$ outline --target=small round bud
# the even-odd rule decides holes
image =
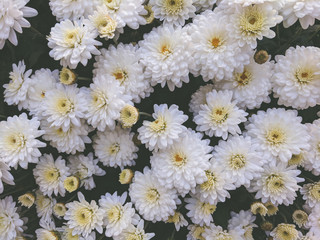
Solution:
[[[292,216],[292,220],[293,218],[294,223],[296,223],[300,228],[306,224],[308,220],[308,214],[304,211],[300,210],[296,210],[296,212],[295,210]]]
[[[265,222],[262,222],[260,226],[263,231],[271,231],[273,228],[273,224],[272,223],[268,221],[263,221]]]
[[[21,205],[25,207],[29,208],[34,205],[35,200],[35,196],[34,194],[29,192],[30,193],[26,193],[18,197],[18,200]]]
[[[140,140],[138,138],[138,133],[135,133],[132,140],[133,140],[133,141],[136,146],[140,146],[142,144]]]
[[[256,215],[256,214],[260,214],[261,216],[265,216],[267,214],[268,210],[267,208],[263,203],[259,202],[255,202],[251,204],[251,212]]]
[[[69,176],[71,177],[67,177],[64,181],[64,187],[67,191],[71,193],[72,192],[78,189],[80,184],[80,182],[79,178],[78,178],[74,176]]]
[[[119,175],[119,182],[122,184],[127,184],[131,183],[132,179],[134,175],[133,171],[130,169],[124,169]]]
[[[278,240],[293,240],[298,239],[299,235],[299,232],[296,230],[295,225],[291,224],[288,224],[282,223],[278,225],[270,234],[272,237]]]
[[[53,213],[58,217],[63,217],[65,214],[67,210],[65,204],[63,203],[58,203],[54,205],[53,209]]]
[[[254,55],[254,58],[255,62],[259,64],[263,64],[269,60],[269,56],[268,52],[264,50],[259,50],[261,51],[257,51]]]
[[[75,83],[77,78],[76,74],[71,70],[65,67],[60,71],[60,81],[61,83],[66,85],[70,85]]]
[[[139,117],[139,113],[137,109],[133,106],[129,105],[127,105],[123,107],[120,113],[120,120],[122,124],[122,127],[126,128],[130,128],[131,127],[137,122]]]
[[[147,24],[149,24],[153,22],[154,18],[154,11],[152,9],[151,5],[145,5],[144,7],[146,11],[147,9],[147,14],[142,16],[145,18]]]
[[[278,207],[273,204],[274,203],[268,202],[264,204],[268,211],[267,214],[269,216],[275,215],[278,211]]]

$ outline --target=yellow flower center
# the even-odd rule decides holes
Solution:
[[[285,142],[286,138],[285,134],[283,130],[278,128],[274,128],[274,129],[269,130],[266,135],[266,139],[270,145],[274,145],[277,146],[283,144]]]
[[[119,176],[119,182],[122,184],[127,184],[131,183],[131,181],[134,175],[132,170],[130,169],[126,169],[122,170],[122,171]]]
[[[212,121],[218,124],[221,124],[227,120],[229,113],[229,109],[225,107],[217,107],[213,109],[210,115]]]
[[[192,234],[192,235],[194,239],[205,240],[205,239],[202,235],[205,231],[205,227],[197,226],[194,230]]]
[[[233,170],[237,170],[244,167],[246,164],[246,159],[243,155],[239,154],[234,154],[236,155],[232,155],[229,161],[229,165]]]
[[[108,103],[108,99],[102,91],[96,90],[92,92],[92,102],[93,106],[97,108],[101,108],[105,107]]]
[[[186,164],[187,160],[186,155],[184,153],[180,152],[173,154],[172,159],[173,164],[178,167],[180,167]]]
[[[120,147],[119,143],[113,143],[108,149],[109,154],[111,155],[115,155],[120,151]]]
[[[87,225],[91,222],[92,222],[93,216],[93,211],[90,209],[86,207],[81,207],[76,210],[74,215],[75,217],[75,219],[78,225],[82,226],[86,226]]]
[[[156,191],[158,190],[154,188],[150,188],[146,193],[145,196],[146,200],[150,203],[155,203],[160,199],[160,195],[158,191]]]
[[[294,240],[298,239],[298,235],[299,235],[298,231],[296,230],[294,225],[292,224],[279,224],[276,229],[275,234],[275,235],[277,239],[286,240]]]
[[[76,80],[76,74],[74,72],[69,69],[64,67],[60,72],[60,82],[63,84],[68,85],[73,84]]]
[[[127,106],[123,107],[120,113],[120,119],[122,123],[122,126],[126,128],[127,127],[131,127],[137,122],[139,117],[139,113],[137,109],[133,106],[129,105],[125,105]]]
[[[6,140],[7,147],[10,149],[15,150],[24,148],[26,144],[27,140],[23,134],[21,133],[15,133],[13,134],[8,136]]]
[[[128,78],[128,74],[125,70],[121,69],[118,69],[114,71],[113,74],[113,75],[117,81],[118,80],[120,83],[120,85],[122,85],[124,81],[125,82]]]
[[[60,176],[60,174],[59,169],[51,167],[52,168],[48,168],[44,173],[44,178],[48,184],[52,184],[58,181]]]
[[[201,184],[200,187],[203,190],[207,191],[213,189],[215,186],[215,184],[217,180],[213,172],[212,172],[208,170],[205,171],[205,172],[207,179],[207,181]]]
[[[80,43],[81,39],[79,39],[79,28],[74,28],[76,29],[72,29],[65,32],[64,37],[64,41],[67,45],[70,48],[74,48],[77,43]]]
[[[67,191],[71,193],[72,192],[78,189],[78,188],[80,184],[80,182],[78,178],[74,176],[71,176],[67,177],[64,181],[64,187]]]
[[[216,237],[215,240],[233,240],[233,239],[232,235],[231,237],[229,233],[225,232],[223,232],[219,233]]]
[[[72,235],[72,229],[68,229],[63,233],[63,237],[65,237],[62,239],[69,240],[77,240],[81,239],[79,237],[79,235],[75,234],[77,235]]]
[[[295,78],[297,82],[301,85],[304,85],[310,83],[314,78],[314,73],[311,69],[303,68],[305,69],[298,68],[295,73]]]
[[[170,14],[176,15],[180,13],[182,11],[184,0],[164,0],[163,5],[165,11]]]
[[[123,210],[121,205],[116,205],[114,206],[107,211],[107,214],[108,220],[111,224],[112,223],[119,221],[123,213]]]
[[[235,80],[238,84],[238,86],[244,86],[248,84],[250,81],[251,83],[252,77],[252,73],[248,72],[246,69],[241,73],[235,73]]]
[[[288,161],[288,165],[290,166],[295,165],[299,165],[297,166],[302,165],[300,164],[304,161],[303,154],[304,153],[301,153],[297,155],[292,155],[291,159]]]
[[[57,203],[53,208],[53,210],[55,214],[56,215],[60,217],[64,216],[67,210],[66,209],[65,205],[62,203]]]
[[[313,184],[312,184],[310,188],[309,189],[309,193],[312,198],[317,201],[320,202],[320,182],[318,182]]]
[[[248,6],[243,15],[240,16],[240,28],[242,31],[242,33],[248,36],[252,36],[261,33],[265,24],[265,20],[266,20],[262,12],[255,6]]]
[[[120,6],[121,0],[104,0],[105,5],[107,6],[109,10],[116,11],[118,10]]]
[[[283,177],[277,174],[273,174],[268,177],[266,182],[266,186],[269,192],[274,193],[278,193],[282,191],[285,187]]]
[[[36,204],[39,209],[42,210],[46,208],[50,205],[51,201],[50,198],[46,197],[42,195],[38,196],[37,194],[36,200]]]
[[[169,216],[167,222],[170,223],[178,223],[180,221],[180,217],[181,213],[180,213],[176,211],[175,210],[175,214],[171,216]]]
[[[265,205],[260,202],[253,202],[255,203],[251,204],[251,208],[250,209],[252,213],[256,215],[256,214],[260,214],[261,216],[265,216],[267,214],[268,210]]]
[[[209,215],[213,214],[216,209],[216,206],[214,205],[212,205],[208,203],[200,203],[201,205],[201,209],[205,215]]]
[[[144,236],[143,233],[140,233],[136,232],[138,233],[129,233],[129,234],[125,236],[125,240],[142,240],[146,238]]]
[[[159,116],[155,121],[151,122],[151,124],[149,126],[152,131],[156,133],[161,133],[165,132],[167,124],[163,116]]]
[[[69,99],[65,98],[62,98],[58,99],[58,100],[56,104],[56,109],[60,114],[64,115],[69,113],[73,111],[74,109],[74,105]]]

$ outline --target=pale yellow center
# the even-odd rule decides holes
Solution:
[[[121,69],[116,69],[113,73],[112,75],[116,78],[115,79],[119,81],[121,86],[128,78],[128,74],[125,70]]]
[[[232,155],[229,161],[229,165],[233,170],[237,170],[243,168],[246,164],[246,157],[245,159],[244,155],[240,154],[234,154],[236,155]]]
[[[239,26],[242,31],[242,33],[248,36],[253,36],[258,34],[261,33],[264,27],[266,19],[265,18],[263,14],[257,7],[253,6],[248,6],[244,14],[240,17],[240,26]]]
[[[228,109],[225,107],[217,107],[213,109],[212,110],[210,116],[212,121],[218,124],[221,124],[227,120],[229,113]]]
[[[132,170],[130,169],[126,169],[122,170],[122,171],[119,176],[119,182],[122,184],[129,184],[131,181],[134,175]]]
[[[6,139],[6,143],[8,148],[14,150],[21,149],[25,147],[27,140],[23,134],[21,133],[15,133],[11,135],[9,135]]]
[[[138,110],[133,106],[129,105],[127,105],[121,110],[120,115],[120,119],[122,123],[123,127],[130,127],[134,125],[138,120],[139,114]]]
[[[77,28],[73,29],[72,29],[65,32],[64,37],[64,41],[67,45],[68,47],[73,48],[75,47],[76,43],[80,42],[79,35],[79,29]]]
[[[212,205],[208,203],[201,203],[201,208],[202,212],[206,215],[209,215],[213,214],[216,209],[216,206],[214,205]]]
[[[275,234],[276,232],[275,237],[276,235],[277,239],[286,240],[294,240],[298,239],[298,235],[299,235],[298,231],[296,230],[294,225],[290,224],[279,224],[276,229]]]
[[[116,205],[114,206],[107,211],[107,214],[108,220],[110,223],[114,223],[119,221],[120,220],[123,213],[123,210],[121,205]]]
[[[167,124],[165,118],[163,116],[159,116],[155,121],[151,122],[151,124],[149,126],[152,131],[156,133],[161,133],[165,132]]]
[[[64,115],[69,113],[73,111],[74,109],[74,105],[69,99],[65,98],[61,98],[57,100],[56,105],[56,109],[60,114]]]
[[[291,159],[288,161],[288,165],[300,165],[304,160],[303,153],[301,153],[297,155],[292,155]]]
[[[56,168],[51,167],[51,168],[46,169],[43,175],[45,180],[48,184],[52,184],[58,181],[60,176],[60,173],[58,169]]]
[[[252,73],[248,72],[250,71],[245,70],[241,73],[235,73],[235,80],[238,84],[238,86],[244,86],[251,82],[252,78]]]
[[[150,203],[155,203],[160,199],[160,195],[158,191],[156,191],[158,190],[154,188],[150,188],[149,191],[148,189],[145,195],[146,200]]]
[[[108,149],[109,154],[111,155],[115,155],[120,151],[120,147],[119,143],[113,143]]]
[[[75,216],[75,221],[76,221],[78,225],[83,226],[87,225],[92,222],[93,216],[93,211],[90,209],[86,207],[83,207],[76,209],[74,216]]]
[[[64,232],[63,236],[65,237],[62,239],[69,240],[77,240],[81,239],[79,237],[79,235],[75,234],[77,235],[72,235],[72,229],[68,229]]]
[[[186,164],[187,160],[187,158],[185,154],[181,152],[176,152],[178,153],[173,154],[172,159],[173,164],[178,167],[180,167]]]
[[[93,106],[97,108],[101,108],[105,107],[108,103],[108,99],[102,91],[97,90],[92,92],[92,102]]]
[[[311,69],[303,68],[305,69],[298,68],[295,73],[295,76],[296,80],[300,85],[304,85],[310,83],[314,78],[314,73]]]
[[[184,0],[164,0],[163,5],[164,9],[168,14],[177,15],[182,11],[183,7]]]
[[[286,136],[283,130],[278,128],[274,128],[270,130],[269,130],[266,135],[266,139],[269,144],[272,145],[278,146],[284,143],[286,139]]]
[[[274,194],[274,193],[278,193],[282,191],[285,187],[283,178],[279,175],[275,174],[272,174],[267,178],[266,185],[268,191]]]
[[[320,182],[316,183],[314,183],[309,189],[309,193],[312,198],[317,201],[320,202]]]
[[[193,238],[199,240],[197,239],[201,240],[205,240],[205,239],[202,235],[205,231],[205,227],[197,226],[194,230],[192,234]]]
[[[80,182],[78,178],[74,176],[71,176],[67,177],[64,181],[64,187],[67,191],[71,193],[72,192],[78,189],[78,188],[80,184]]]
[[[175,214],[171,216],[169,216],[167,222],[170,223],[178,223],[180,220],[180,216],[181,214],[179,212],[175,211]]]
[[[207,191],[213,189],[215,186],[215,184],[217,180],[213,172],[212,172],[208,170],[205,171],[205,172],[207,179],[208,180],[200,185],[201,189]]]

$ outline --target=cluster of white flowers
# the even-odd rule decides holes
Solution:
[[[0,199],[0,240],[25,239],[26,220],[10,194],[6,194],[6,185],[15,185],[11,170],[20,168],[32,170],[36,187],[17,198],[21,206],[29,208],[34,205],[40,225],[33,236],[40,240],[97,240],[104,236],[119,240],[148,240],[156,235],[144,230],[144,221],[174,223],[176,230],[186,226],[189,231],[186,240],[253,240],[256,219],[263,220],[260,227],[269,238],[276,240],[317,240],[320,235],[320,182],[308,179],[320,175],[320,119],[308,124],[299,114],[298,110],[308,109],[320,104],[320,48],[299,46],[288,48],[284,55],[273,56],[274,60],[263,51],[257,51],[258,42],[264,38],[274,39],[276,35],[274,27],[282,23],[286,29],[299,20],[304,30],[320,19],[320,2],[316,0],[132,0],[49,0],[49,7],[58,21],[48,36],[49,56],[60,62],[62,70],[41,68],[35,71],[28,69],[23,60],[12,66],[8,83],[4,84],[4,101],[24,112],[0,122],[0,193],[8,196]],[[37,15],[37,11],[25,6],[28,0],[0,0],[0,50],[4,47],[6,39],[17,46],[16,31],[22,33],[22,27],[30,27],[29,22],[23,18]],[[186,100],[190,112],[175,104],[168,105],[165,101],[152,105],[153,113],[140,112],[135,106],[151,95],[158,84],[172,91],[189,83],[191,78],[203,79],[203,85]],[[237,190],[246,191],[252,202],[250,209],[232,212],[226,230],[214,222],[215,210]],[[94,199],[85,192],[96,188],[96,176],[104,177],[108,173],[108,166],[120,171],[120,184],[130,184],[125,192],[104,192],[100,199]],[[113,44],[128,27],[134,30],[149,23],[158,18],[156,26],[137,43]],[[280,205],[293,205],[299,196],[304,205],[292,214],[293,223],[280,223],[276,226],[264,218],[277,214]],[[91,84],[76,84],[82,78],[76,73],[80,63],[85,67],[90,59],[93,63]],[[138,152],[141,147],[150,152],[150,157],[142,168]],[[272,101],[271,93],[278,101],[279,107],[257,110]],[[49,146],[57,151],[46,151]]]

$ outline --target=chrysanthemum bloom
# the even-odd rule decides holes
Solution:
[[[144,167],[143,173],[139,172],[135,172],[135,175],[133,181],[130,186],[129,191],[129,195],[137,210],[142,216],[145,220],[154,222],[159,221],[163,221],[167,220],[169,216],[173,215],[175,210],[180,202],[176,190],[172,189],[168,189],[165,187],[161,186],[157,178],[151,170],[147,167]]]
[[[72,20],[76,20],[82,17],[83,16],[87,18],[89,14],[93,13],[94,5],[94,1],[78,0],[75,1],[71,0],[50,0],[49,3],[52,13],[52,15],[56,16],[57,21],[60,21],[68,19]]]
[[[301,194],[303,195],[303,199],[306,200],[306,204],[311,208],[315,207],[315,205],[320,204],[320,182],[315,182],[313,183],[305,184],[300,190]]]
[[[139,113],[138,109],[133,106],[129,105],[125,105],[121,110],[120,112],[120,116],[119,121],[121,122],[121,126],[124,128],[129,128],[136,124],[139,118]]]
[[[247,211],[241,210],[239,213],[231,212],[231,219],[229,219],[228,224],[228,228],[229,230],[239,228],[239,227],[243,229],[245,231],[242,237],[247,240],[254,240],[253,235],[252,237],[253,229],[254,228],[258,226],[253,222],[256,220],[256,217],[252,215],[252,214],[249,210]]]
[[[226,173],[226,177],[232,179],[236,187],[240,187],[242,185],[249,187],[251,181],[255,176],[259,176],[259,173],[263,171],[262,164],[263,166],[262,155],[257,150],[257,146],[253,145],[250,137],[237,136],[229,137],[227,141],[219,141],[218,145],[215,146],[213,155],[215,160],[223,167]]]
[[[3,183],[5,183],[9,185],[15,185],[14,181],[14,178],[10,172],[10,170],[9,166],[0,159],[0,194],[4,191],[4,187]]]
[[[266,111],[258,111],[257,114],[253,115],[249,118],[249,123],[246,127],[248,136],[251,136],[253,144],[257,144],[260,150],[264,152],[266,159],[274,157],[278,157],[283,162],[287,163],[291,158],[293,154],[297,155],[301,153],[301,152],[310,148],[309,141],[311,140],[306,126],[301,123],[302,119],[296,110],[286,110],[283,108],[273,108]]]
[[[255,198],[257,199],[261,199],[264,203],[269,201],[276,205],[283,204],[287,206],[293,203],[297,195],[296,192],[301,187],[297,184],[304,181],[304,179],[297,176],[302,172],[294,167],[295,166],[287,167],[286,163],[282,162],[276,163],[277,162],[274,158],[274,161],[272,161],[268,164],[264,166],[264,170],[261,175],[253,180],[249,190],[252,192],[257,192]]]
[[[69,162],[68,166],[72,175],[76,176],[80,179],[81,183],[80,187],[84,185],[85,190],[90,190],[96,187],[93,177],[93,175],[99,176],[103,176],[107,173],[106,172],[98,166],[98,159],[94,159],[93,154],[94,153],[90,153],[86,156],[82,154],[68,157]]]
[[[186,219],[184,218],[183,214],[177,211],[175,211],[174,215],[169,216],[167,221],[165,222],[170,223],[174,223],[176,230],[177,231],[179,231],[181,227],[188,226],[188,223]]]
[[[29,163],[37,163],[39,158],[41,154],[38,148],[44,147],[47,145],[36,138],[40,137],[45,131],[38,130],[40,123],[36,118],[32,118],[30,121],[25,113],[18,116],[8,117],[6,121],[0,121],[0,159],[10,167],[17,168],[19,164],[22,168],[27,169]]]
[[[202,86],[195,92],[191,95],[191,100],[189,103],[189,111],[193,113],[194,116],[198,114],[201,109],[200,105],[207,104],[206,98],[206,94],[212,91],[213,91],[214,87],[213,84],[208,84],[203,86]]]
[[[161,21],[164,21],[164,24],[172,24],[178,26],[178,25],[182,26],[185,24],[185,20],[187,20],[190,18],[195,16],[195,13],[196,9],[194,5],[193,7],[193,1],[191,0],[150,0],[149,4],[152,6],[152,10],[154,11],[154,16]]]
[[[296,229],[294,224],[288,224],[282,223],[278,225],[277,226],[270,234],[273,238],[275,240],[293,240],[298,239],[299,235],[299,233]]]
[[[54,205],[53,210],[53,214],[59,218],[63,217],[65,214],[67,210],[65,204],[63,203],[58,203]]]
[[[175,28],[170,25],[164,25],[154,29],[149,33],[144,35],[144,39],[138,43],[140,47],[138,52],[141,58],[141,62],[145,67],[144,73],[146,78],[150,80],[152,86],[153,86],[159,83],[163,87],[167,84],[170,91],[174,91],[175,87],[181,88],[183,82],[188,83],[189,81],[189,68],[192,62],[192,56],[189,45],[191,40],[185,29],[180,27]]]
[[[218,240],[222,239],[233,240],[242,239],[241,236],[244,232],[245,230],[240,227],[234,229],[228,230],[230,231],[224,230],[221,226],[217,226],[211,223],[209,227],[205,229],[204,233],[202,235],[205,240]]]
[[[301,229],[308,221],[308,215],[305,211],[301,210],[297,210],[293,212],[292,217],[293,220],[295,224],[297,224]]]
[[[43,195],[39,189],[36,193],[36,199],[35,203],[36,207],[37,215],[40,219],[40,222],[52,222],[53,220],[52,216],[53,210],[53,208],[56,203],[56,199],[46,196]]]
[[[250,207],[250,211],[254,214],[256,215],[258,214],[262,216],[266,216],[268,211],[268,210],[264,204],[260,202],[253,202]]]
[[[103,163],[103,165],[113,167],[117,167],[119,166],[122,170],[126,166],[130,166],[135,165],[135,160],[138,156],[136,152],[140,149],[134,144],[133,140],[132,140],[134,133],[127,129],[123,129],[118,126],[112,131],[98,132],[94,138],[94,142],[93,147],[95,151],[95,155],[98,157],[99,161]]]
[[[192,43],[189,47],[192,52],[193,57],[190,72],[196,76],[201,75],[205,82],[214,79],[217,81],[227,78],[231,78],[234,70],[242,71],[244,65],[249,64],[250,52],[249,47],[239,47],[237,41],[231,35],[230,29],[225,27],[229,20],[228,16],[223,13],[219,14],[211,11],[206,11],[195,18],[188,30],[192,40]]]
[[[240,134],[241,130],[238,125],[242,122],[246,122],[246,117],[248,114],[244,110],[240,109],[236,106],[237,102],[232,99],[233,93],[227,90],[219,91],[214,90],[206,94],[206,104],[200,106],[200,110],[198,114],[194,116],[194,121],[197,125],[196,130],[205,132],[208,136],[212,137],[213,135],[218,137],[222,137],[224,140],[227,139],[229,133],[233,135]]]
[[[59,74],[59,77],[60,83],[67,85],[70,85],[75,83],[77,79],[77,76],[74,71],[71,70],[65,67],[63,67]]]
[[[308,221],[306,225],[307,228],[310,228],[309,232],[312,234],[314,234],[316,236],[320,236],[320,204],[317,204],[312,210],[310,214],[309,215]]]
[[[8,39],[15,47],[18,43],[16,32],[22,33],[22,28],[28,28],[32,25],[24,18],[27,17],[34,17],[39,13],[35,9],[25,6],[30,0],[14,0],[8,1],[2,0],[4,1],[0,1],[0,24],[1,28],[0,33],[0,51],[4,47],[5,41]]]
[[[64,189],[71,193],[72,192],[76,191],[79,188],[80,184],[80,179],[78,177],[74,176],[70,176],[66,178],[63,183]]]
[[[191,224],[189,224],[188,227],[187,227],[189,231],[187,236],[187,240],[205,240],[205,239],[202,234],[203,234],[208,227],[209,226],[203,226]]]
[[[134,172],[130,169],[123,169],[119,175],[119,182],[122,184],[130,184],[132,181],[133,176],[134,178]]]
[[[110,45],[108,49],[101,49],[101,56],[96,57],[96,62],[94,63],[94,67],[93,74],[98,78],[102,75],[106,77],[119,82],[120,86],[123,86],[125,89],[124,93],[131,96],[134,102],[139,103],[141,98],[148,97],[153,90],[148,80],[144,76],[143,70],[143,65],[140,61],[140,56],[138,53],[138,45],[134,46],[131,44],[124,44],[120,43],[116,46]]]
[[[88,237],[91,231],[95,230],[101,234],[103,231],[102,225],[103,223],[104,212],[97,204],[93,199],[90,203],[85,200],[84,195],[80,192],[78,192],[78,197],[79,201],[75,201],[65,204],[68,209],[64,217],[65,220],[67,220],[67,226],[72,229],[72,235],[78,234],[84,237]]]
[[[18,105],[18,109],[21,110],[22,108],[26,108],[27,104],[27,93],[29,85],[30,80],[30,76],[32,72],[32,70],[31,69],[26,71],[26,65],[24,64],[24,60],[20,61],[19,61],[18,65],[14,64],[12,66],[12,70],[10,73],[9,78],[11,79],[9,83],[8,84],[4,84],[3,87],[5,88],[4,93],[4,101],[9,105]]]
[[[19,233],[23,232],[23,222],[20,218],[19,214],[15,211],[17,211],[16,203],[13,200],[11,196],[9,196],[2,199],[0,199],[0,217],[1,221],[0,228],[0,239],[9,240],[14,240],[17,236]]]
[[[106,226],[106,230],[105,235],[108,237],[116,236],[120,234],[132,224],[138,224],[140,217],[136,214],[131,202],[125,203],[127,196],[127,191],[120,196],[117,195],[117,191],[113,194],[107,193],[101,196],[101,199],[99,199],[99,203],[100,207],[104,210],[104,226]]]
[[[243,71],[239,72],[234,72],[232,78],[223,80],[216,83],[215,86],[216,89],[227,90],[231,90],[233,93],[233,98],[238,101],[237,106],[244,109],[249,108],[247,109],[259,108],[263,102],[269,103],[270,99],[269,95],[271,92],[271,80],[273,64],[269,62],[262,64],[258,64],[253,60],[253,51],[250,60],[250,64],[244,66]]]
[[[284,27],[288,28],[289,27],[293,25],[298,19],[303,29],[307,29],[310,26],[314,25],[316,19],[320,20],[320,2],[316,0],[293,0],[291,1],[286,1],[286,3],[280,11],[280,13],[283,17],[284,18],[283,23]]]
[[[201,226],[207,225],[208,226],[213,220],[212,214],[214,213],[216,209],[216,205],[213,205],[209,203],[201,201],[198,195],[191,195],[191,198],[185,198],[185,202],[187,203],[185,207],[188,210],[187,215],[191,220],[193,224],[198,224]]]
[[[203,184],[206,180],[206,176],[205,171],[209,169],[209,160],[212,156],[211,154],[212,148],[209,144],[209,140],[202,140],[202,134],[190,130],[186,130],[185,135],[176,142],[167,148],[159,150],[158,152],[154,152],[150,160],[154,175],[158,178],[158,180],[163,187],[176,189],[183,197],[190,191],[194,191],[197,184]]]
[[[55,127],[60,128],[65,132],[69,130],[72,125],[79,127],[81,126],[81,119],[85,117],[85,114],[87,110],[88,104],[85,97],[84,88],[80,89],[75,85],[69,85],[57,84],[55,89],[47,91],[41,107],[39,111],[38,111],[41,116],[47,120],[51,127]]]
[[[144,240],[148,240],[154,237],[156,235],[153,233],[145,233],[144,226],[144,220],[141,219],[137,225],[138,226],[131,225],[120,234],[121,235],[114,236],[113,240],[120,240],[135,239]]]
[[[21,205],[25,207],[30,208],[34,203],[36,198],[34,193],[30,192],[29,192],[27,193],[26,193],[18,197],[18,200]]]
[[[100,51],[95,47],[103,44],[95,39],[97,36],[96,30],[89,25],[90,21],[81,19],[73,21],[73,22],[68,19],[56,24],[51,30],[50,34],[48,38],[48,46],[52,49],[49,53],[50,56],[56,60],[60,60],[60,64],[65,67],[68,67],[72,69],[76,68],[80,61],[85,67],[88,61],[92,56],[92,54],[99,55]]]
[[[268,211],[267,214],[268,216],[272,216],[276,214],[277,214],[278,210],[279,210],[278,207],[271,202],[270,201],[265,203],[264,204]]]
[[[154,107],[154,112],[152,116],[155,120],[151,122],[146,120],[142,122],[143,126],[138,129],[138,138],[149,150],[153,150],[164,149],[178,141],[180,137],[185,133],[186,127],[182,125],[189,117],[182,112],[183,111],[179,111],[178,106],[174,104],[168,108],[168,104],[163,104],[159,105],[155,104]]]
[[[209,161],[210,165],[209,169],[205,171],[206,177],[206,181],[196,187],[196,192],[200,193],[200,197],[201,201],[216,205],[219,202],[224,202],[226,198],[230,198],[230,194],[229,194],[228,190],[232,190],[236,189],[232,179],[228,178],[224,170],[225,170],[213,157],[210,162]]]

